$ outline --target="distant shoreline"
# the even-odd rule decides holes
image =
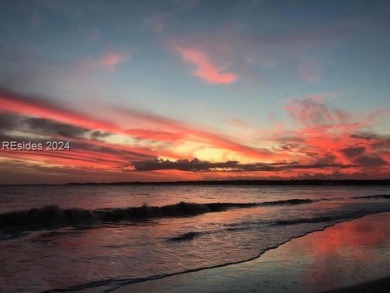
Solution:
[[[77,183],[55,184],[8,184],[0,185],[0,186],[67,186],[90,185],[102,185],[106,186],[125,185],[130,185],[134,186],[143,185],[192,185],[209,186],[228,185],[264,186],[306,186],[304,185],[313,186],[371,186],[390,185],[390,179],[368,180],[331,180],[309,179],[307,180],[226,180],[204,181],[174,181],[152,182],[104,182],[100,183],[94,182]]]

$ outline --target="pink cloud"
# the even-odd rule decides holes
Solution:
[[[150,161],[163,156],[172,160],[192,160],[192,153],[178,152],[175,147],[183,142],[199,142],[211,149],[221,149],[230,154],[234,154],[251,159],[257,159],[255,163],[243,164],[249,167],[241,170],[247,178],[284,178],[311,176],[315,178],[338,176],[355,177],[370,173],[371,178],[390,175],[390,154],[388,147],[390,140],[388,136],[380,135],[370,130],[379,116],[388,115],[390,110],[386,108],[366,114],[356,114],[343,111],[322,101],[324,97],[335,94],[319,94],[304,98],[291,100],[286,109],[294,120],[301,123],[301,127],[293,130],[288,130],[270,113],[270,120],[276,119],[276,127],[269,129],[271,138],[262,136],[251,144],[246,144],[223,133],[216,132],[191,124],[155,114],[136,110],[105,107],[113,112],[120,123],[100,117],[88,116],[84,113],[67,108],[41,98],[21,95],[0,88],[0,114],[11,115],[19,118],[13,120],[27,119],[44,120],[51,127],[29,128],[25,129],[22,122],[6,127],[8,119],[1,126],[5,129],[22,129],[21,133],[31,128],[30,134],[50,136],[53,140],[65,138],[58,126],[64,125],[68,128],[79,130],[77,135],[69,136],[72,142],[72,152],[62,153],[34,152],[1,152],[0,156],[10,161],[14,159],[30,163],[39,163],[42,168],[48,164],[60,166],[74,166],[74,170],[105,170],[101,172],[112,172],[113,180],[117,180],[114,176],[118,170],[124,172],[133,171],[133,162]],[[149,174],[154,178],[156,172],[161,172],[163,178],[188,179],[191,174],[180,173],[176,170],[160,170]],[[125,144],[109,138],[117,133],[133,137],[138,142]],[[230,171],[225,173],[219,179],[242,176]],[[236,120],[234,122],[246,129],[250,127],[247,122]],[[204,175],[206,179],[217,178],[215,174],[205,171]],[[131,122],[140,122],[143,128],[127,128],[136,126]],[[92,136],[91,132],[98,132],[97,136]]]
[[[205,52],[201,50],[183,46],[175,45],[174,49],[181,57],[185,62],[195,65],[195,70],[194,75],[200,78],[209,83],[214,84],[229,84],[233,83],[238,80],[238,75],[230,72],[224,72],[225,68],[216,65]]]
[[[92,130],[100,130],[108,133],[128,135],[139,139],[159,141],[168,144],[173,145],[179,141],[200,141],[214,147],[236,152],[251,157],[265,159],[273,158],[273,153],[266,149],[253,147],[239,143],[224,135],[204,130],[202,128],[194,127],[183,122],[160,116],[135,110],[121,109],[115,109],[115,115],[123,121],[127,121],[125,117],[131,117],[154,125],[154,127],[145,129],[139,128],[128,128],[106,120],[85,115],[84,113],[64,108],[52,103],[42,101],[34,97],[20,95],[4,90],[0,89],[0,113],[11,113],[24,116],[34,116],[70,125]],[[166,156],[172,158],[178,157],[178,155],[167,151],[163,148],[158,148],[159,155]]]
[[[127,61],[130,57],[130,55],[128,54],[121,54],[113,52],[109,52],[101,58],[97,60],[97,64],[102,67],[105,68],[112,68],[123,62]]]
[[[171,13],[167,12],[169,13],[165,13],[145,19],[145,23],[151,30],[157,34],[161,34],[165,31],[168,24],[168,20],[171,16]]]
[[[286,109],[292,118],[300,123],[302,127],[290,133],[290,137],[299,138],[299,143],[295,143],[295,139],[282,143],[282,146],[296,157],[298,155],[306,157],[299,160],[318,160],[322,158],[328,158],[340,164],[351,164],[355,166],[355,173],[359,171],[364,172],[371,168],[376,168],[375,172],[378,174],[384,174],[389,171],[388,166],[388,161],[386,155],[381,152],[376,139],[380,140],[379,146],[385,144],[386,138],[381,138],[377,135],[373,134],[369,131],[375,123],[379,115],[387,115],[386,109],[366,114],[349,113],[328,105],[321,102],[321,94],[303,99],[294,99],[287,105]]]
[[[127,52],[123,53],[116,52],[114,51],[110,51],[98,58],[93,59],[89,59],[80,63],[79,68],[83,71],[88,71],[92,70],[101,69],[110,71],[114,71],[117,66],[128,61],[131,57],[131,53]]]
[[[320,80],[320,76],[322,71],[320,65],[317,61],[313,60],[307,60],[301,63],[300,63],[298,67],[298,71],[300,78],[306,81],[313,82],[317,82]]]
[[[178,121],[168,118],[148,113],[126,109],[116,109],[116,115],[123,117],[122,120],[125,121],[126,117],[130,117],[139,119],[143,121],[155,124],[165,129],[181,135],[181,139],[185,139],[195,141],[200,141],[215,147],[239,153],[249,157],[265,159],[273,158],[273,153],[267,149],[248,146],[237,142],[222,134],[212,132],[196,127],[189,125],[182,121]]]
[[[287,110],[291,117],[300,122],[302,125],[307,127],[321,125],[332,125],[344,123],[347,118],[347,114],[341,111],[330,106],[324,104],[320,102],[321,96],[316,94],[315,96],[300,100],[301,99],[295,99],[290,103],[286,107]]]

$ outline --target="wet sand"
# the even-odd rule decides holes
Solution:
[[[265,252],[260,258],[244,263],[177,275],[161,279],[123,286],[113,292],[267,292],[381,292],[383,285],[389,288],[390,262],[390,213],[366,216],[362,218],[337,224],[322,231],[314,232],[302,237],[293,239],[277,248]]]
[[[386,278],[369,282],[353,286],[327,291],[326,293],[360,293],[389,292],[390,284],[390,277]]]

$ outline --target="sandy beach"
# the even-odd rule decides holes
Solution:
[[[390,277],[389,277],[377,280],[356,285],[333,290],[329,291],[326,292],[329,293],[346,293],[353,292],[360,293],[381,292],[388,292],[388,291],[390,287]]]
[[[114,292],[277,292],[385,292],[389,285],[390,267],[390,213],[383,213],[336,224],[321,231],[317,231],[292,240],[274,249],[265,252],[260,258],[244,263],[172,276],[166,278],[128,285],[119,288]]]

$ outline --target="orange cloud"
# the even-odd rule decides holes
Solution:
[[[113,116],[107,120],[73,110],[64,108],[55,103],[37,98],[0,89],[0,133],[3,139],[21,140],[25,139],[41,141],[45,139],[58,140],[71,140],[72,151],[59,153],[35,152],[0,152],[0,159],[19,161],[38,165],[47,171],[50,166],[71,167],[80,171],[90,169],[98,169],[104,172],[149,173],[167,175],[166,179],[171,178],[182,180],[193,178],[215,179],[240,178],[245,179],[262,178],[331,178],[354,177],[369,173],[370,177],[385,176],[390,172],[389,137],[369,132],[369,127],[375,123],[378,115],[387,115],[387,110],[361,115],[346,113],[321,102],[318,97],[300,100],[293,100],[286,108],[291,117],[301,125],[298,129],[287,131],[285,127],[270,132],[270,138],[261,137],[260,145],[240,143],[233,138],[225,134],[208,130],[201,127],[154,114],[128,109],[105,108],[108,112],[112,111]],[[192,161],[195,155],[207,167],[197,168],[202,172],[193,172],[195,168],[179,167],[161,168],[161,164],[156,168],[136,168],[137,163],[149,162],[159,158],[173,162]],[[145,128],[126,128],[130,125],[134,126],[137,122]],[[210,156],[202,156],[209,151]],[[197,150],[206,150],[202,154]],[[183,145],[191,147],[183,149]]]
[[[39,101],[39,99],[18,95],[8,91],[2,90],[0,93],[0,112],[8,112],[28,116],[36,116],[92,130],[102,130],[114,134],[122,134],[131,136],[135,138],[162,141],[172,144],[178,141],[186,140],[189,141],[197,141],[208,144],[211,147],[224,149],[229,151],[233,151],[253,158],[268,159],[273,157],[272,152],[266,149],[259,148],[255,148],[238,143],[220,134],[214,133],[190,126],[182,122],[156,115],[130,110],[116,109],[116,115],[121,115],[125,118],[130,117],[145,121],[154,125],[159,128],[169,129],[169,131],[162,131],[150,129],[128,129],[119,126],[111,122],[91,117],[76,111],[64,109],[51,103]],[[172,159],[178,156],[170,156]],[[163,150],[162,152],[168,153]]]
[[[195,66],[195,70],[194,74],[198,77],[209,83],[214,84],[230,84],[236,82],[238,78],[238,75],[230,72],[224,72],[225,68],[217,66],[204,51],[197,49],[183,46],[179,45],[174,45],[174,49],[181,57],[185,61]]]
[[[160,140],[170,142],[176,141],[180,138],[177,134],[164,131],[160,131],[149,129],[128,129],[118,126],[111,122],[87,116],[86,114],[72,110],[65,109],[54,104],[53,103],[41,101],[35,98],[20,95],[4,90],[0,90],[0,112],[4,112],[15,113],[20,115],[40,117],[56,121],[93,130],[103,130],[111,133],[124,134],[139,138]]]
[[[152,114],[143,112],[126,109],[116,109],[118,115],[123,115],[124,119],[127,116],[139,119],[145,121],[145,122],[154,124],[182,135],[182,139],[201,142],[215,148],[220,148],[228,151],[232,151],[252,158],[263,159],[269,159],[274,158],[274,154],[270,150],[263,148],[257,148],[249,146],[236,142],[222,134],[215,133],[191,126],[183,122]],[[278,159],[284,159],[284,155],[279,154]]]
[[[384,174],[389,171],[389,163],[386,159],[386,156],[375,146],[387,143],[385,139],[369,133],[364,134],[366,130],[373,126],[379,115],[387,115],[387,110],[385,109],[364,115],[351,114],[325,104],[317,96],[316,98],[296,99],[286,106],[287,111],[294,120],[300,123],[302,127],[294,131],[290,136],[300,138],[300,145],[297,147],[292,140],[287,146],[296,146],[293,151],[306,156],[306,160],[310,160],[322,158],[321,161],[327,158],[328,162],[337,162],[343,164],[351,164],[356,165],[355,172],[360,171],[367,171],[369,167],[371,173],[375,167],[375,172]],[[362,135],[358,135],[358,133],[363,133]]]
[[[324,125],[339,125],[345,122],[347,118],[347,114],[339,110],[320,102],[322,96],[318,95],[317,95],[303,99],[295,99],[288,104],[286,108],[291,117],[300,122],[303,126]]]
[[[74,144],[102,148],[108,148],[108,150],[101,150],[99,157],[103,158],[109,149],[120,151],[122,155],[118,153],[113,155],[120,160],[121,164],[113,158],[112,164],[106,164],[107,169],[124,164],[123,157],[128,165],[137,160],[144,160],[162,157],[173,159],[186,159],[183,154],[175,152],[175,143],[188,142],[196,142],[213,149],[220,149],[225,152],[234,152],[236,155],[260,159],[269,159],[273,157],[273,153],[267,149],[255,148],[236,142],[224,135],[203,130],[169,118],[133,110],[115,109],[116,115],[123,116],[122,122],[127,118],[140,120],[145,124],[152,125],[152,129],[127,129],[112,122],[88,116],[83,113],[63,108],[51,102],[40,100],[36,98],[17,94],[4,90],[0,90],[0,113],[12,113],[8,119],[21,121],[21,125],[29,125],[26,129],[22,129],[16,124],[9,130],[16,130],[35,135],[43,135],[52,139],[64,139],[64,131],[77,134],[66,138],[71,140]],[[51,157],[54,163],[60,159],[49,154],[34,153],[30,154],[23,153],[24,158],[35,159],[42,162],[42,157]],[[73,166],[82,160],[73,149],[71,154],[67,154],[66,162]],[[119,134],[134,139],[134,143],[126,144],[120,143],[111,137]],[[20,158],[21,154],[15,155],[11,153],[6,156]],[[90,133],[100,133],[100,136],[92,137]],[[30,128],[39,123],[39,128]],[[125,155],[128,151],[131,155]],[[130,123],[122,123],[127,125]],[[162,131],[159,129],[167,129]]]
[[[86,165],[85,161],[89,158],[100,158],[95,162],[88,162],[89,167],[97,166],[102,169],[106,168],[108,170],[131,164],[131,161],[150,159],[160,156],[179,159],[183,158],[167,149],[147,145],[141,146],[134,144],[122,144],[110,140],[111,135],[120,134],[139,139],[162,140],[172,142],[178,139],[175,135],[167,132],[144,129],[128,129],[122,128],[108,121],[97,119],[75,111],[62,108],[52,103],[40,101],[36,98],[20,95],[4,90],[0,90],[0,112],[3,125],[0,125],[0,133],[3,139],[15,141],[27,138],[22,136],[26,134],[29,141],[40,142],[40,136],[52,140],[71,140],[71,151],[58,154],[47,152],[11,152],[1,151],[0,157],[13,158],[39,162],[44,165],[50,162],[55,165],[65,165],[82,167]],[[12,135],[12,131],[21,132],[16,136]],[[7,126],[7,120],[12,121],[11,126]]]

